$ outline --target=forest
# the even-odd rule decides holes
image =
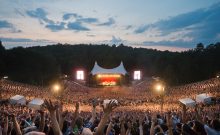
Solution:
[[[112,68],[118,66],[122,60],[124,65],[131,77],[134,70],[142,70],[144,77],[150,77],[154,76],[162,78],[168,85],[177,85],[190,83],[207,79],[214,77],[219,74],[220,68],[220,43],[211,44],[206,46],[201,43],[197,44],[194,49],[182,52],[161,51],[153,49],[138,48],[134,48],[121,44],[117,46],[115,45],[109,45],[103,44],[99,45],[91,44],[80,44],[76,45],[64,44],[57,44],[44,46],[30,47],[26,48],[18,47],[6,50],[0,41],[0,77],[8,76],[10,80],[37,85],[47,85],[56,80],[59,80],[62,75],[67,75],[71,78],[74,78],[75,71],[78,69],[84,69],[88,75],[89,74],[94,65],[95,61],[97,61],[99,65],[105,68]]]

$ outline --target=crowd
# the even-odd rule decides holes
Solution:
[[[105,106],[103,105],[103,111],[99,113],[95,111],[98,104],[98,102],[92,102],[91,108],[91,112],[80,112],[79,110],[80,106],[78,102],[76,102],[75,109],[74,111],[63,110],[63,106],[61,102],[53,102],[50,100],[45,100],[45,107],[40,110],[34,110],[30,109],[25,106],[6,104],[2,104],[0,108],[1,109],[0,114],[0,134],[6,135],[9,134],[13,135],[14,134],[20,135],[24,134],[31,135],[42,135],[46,134],[51,135],[121,135],[165,135],[163,134],[172,135],[219,135],[220,133],[219,108],[205,107],[198,105],[192,110],[187,110],[186,106],[182,104],[182,108],[178,110],[166,112],[153,112],[149,111],[143,112],[131,111],[125,112],[117,111],[113,111],[118,105],[113,100]]]
[[[175,87],[170,87],[166,88],[166,92],[164,98],[164,108],[162,112],[160,109],[158,95],[149,90],[145,89],[149,86],[148,82],[143,82],[137,85],[139,86],[127,87],[90,88],[77,83],[65,80],[63,83],[64,87],[60,93],[53,93],[50,88],[40,87],[28,85],[7,80],[1,80],[1,100],[8,99],[15,95],[23,95],[29,101],[35,98],[42,98],[45,102],[41,110],[35,110],[23,105],[13,105],[8,102],[1,102],[0,110],[0,135],[15,134],[28,134],[69,135],[153,135],[157,134],[178,135],[220,135],[220,104],[207,105],[203,104],[198,104],[194,107],[188,107],[183,104],[179,104],[179,99],[188,97],[194,99],[197,94],[206,93],[211,96],[219,98],[220,96],[220,81],[217,77],[212,79],[191,84]],[[108,104],[104,105],[102,101],[106,99],[117,99],[118,103],[112,100]]]

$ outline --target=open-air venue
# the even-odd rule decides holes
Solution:
[[[0,135],[220,135],[220,18],[220,0],[214,0],[129,0],[0,0]]]

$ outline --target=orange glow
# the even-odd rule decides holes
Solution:
[[[156,84],[155,86],[155,90],[158,92],[164,92],[164,88],[165,89],[163,85],[161,84]]]
[[[108,86],[112,86],[117,85],[117,84],[120,80],[121,76],[120,74],[98,74],[97,77],[97,79],[100,85]]]
[[[54,84],[53,86],[53,90],[54,92],[58,92],[60,89],[60,85],[58,84]]]
[[[122,76],[118,74],[117,74],[98,74],[97,77],[100,78],[107,78],[111,77],[118,78]]]
[[[112,86],[116,85],[116,82],[112,81],[105,81],[100,84],[105,85]]]

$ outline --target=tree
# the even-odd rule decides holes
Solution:
[[[16,48],[7,51],[6,57],[7,75],[13,80],[27,83],[36,84],[36,85],[47,84],[51,81],[55,79],[59,78],[59,67],[56,62],[56,60],[52,57],[45,54],[41,54],[31,51],[27,50],[23,48],[19,47],[20,48]]]
[[[89,73],[97,60],[99,65],[105,68],[113,68],[119,65],[121,60],[129,74],[134,70],[139,68],[144,73],[145,77],[159,76],[166,80],[174,85],[194,82],[210,78],[216,76],[216,73],[220,71],[220,43],[212,44],[204,48],[204,44],[199,43],[195,49],[183,52],[178,52],[160,51],[151,49],[139,48],[134,48],[123,45],[119,45],[118,47],[106,45],[107,44],[99,45],[93,45],[81,44],[77,45],[61,44],[46,46],[42,46],[26,48],[14,48],[9,50],[5,50],[4,47],[0,47],[3,53],[0,53],[0,73],[4,73],[14,80],[27,83],[36,84],[46,84],[55,79],[59,79],[59,74],[66,74],[70,76],[74,74],[75,69],[82,67]]]
[[[0,39],[0,79],[3,75],[4,77],[6,66],[5,67],[5,62],[4,57],[6,56],[4,56],[6,51],[3,45],[2,46],[2,42]]]
[[[199,51],[205,50],[204,49],[204,45],[202,43],[198,43],[196,46],[196,50]]]

